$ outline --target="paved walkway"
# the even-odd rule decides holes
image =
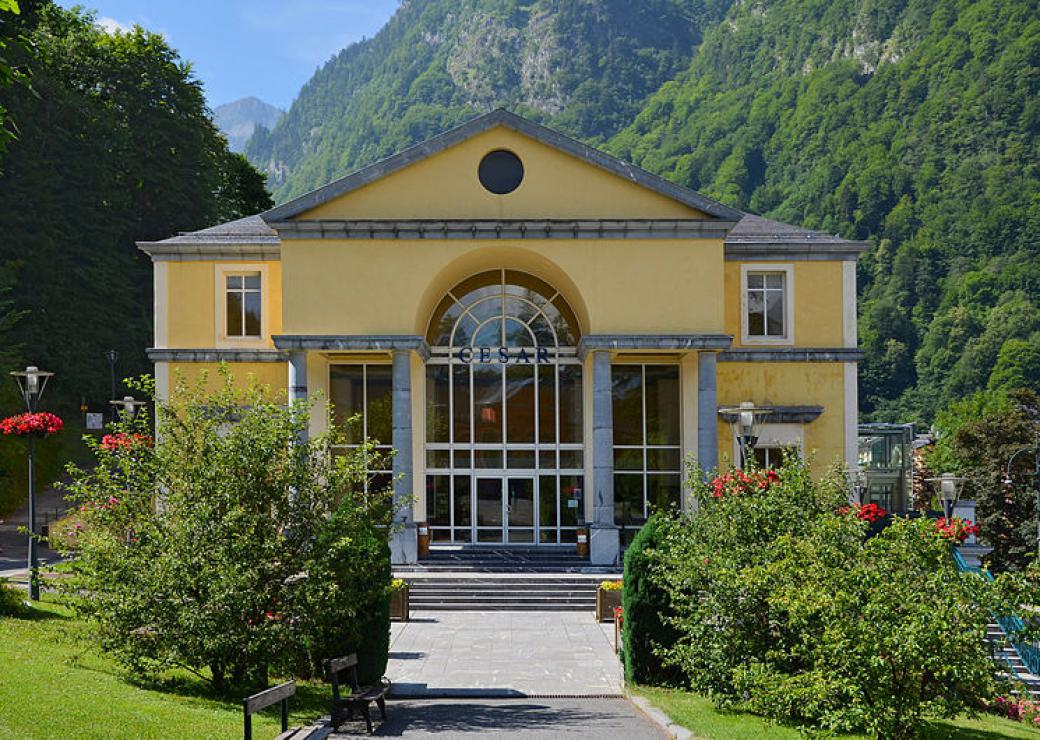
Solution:
[[[19,529],[28,526],[28,505],[26,500],[16,511],[5,517],[0,517],[0,577],[15,579],[25,579],[27,571],[27,534],[20,533]],[[37,493],[38,521],[37,527],[41,527],[45,520],[52,521],[60,516],[67,506],[62,494],[51,487]],[[41,563],[52,563],[60,560],[60,555],[40,543],[38,553]]]
[[[388,718],[386,723],[374,722],[374,736],[415,738],[436,737],[449,738],[479,736],[486,738],[520,738],[536,740],[572,737],[635,740],[660,740],[666,736],[654,725],[647,721],[631,703],[623,699],[513,700],[445,700],[397,700],[388,703]],[[341,731],[328,737],[335,738],[367,736],[363,722],[355,721],[341,725]]]
[[[621,667],[613,649],[613,623],[598,624],[590,612],[488,612],[414,611],[410,622],[393,624],[387,675],[393,683],[393,696],[405,698],[439,698],[553,696],[622,696],[623,690]]]

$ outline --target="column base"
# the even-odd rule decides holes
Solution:
[[[418,559],[417,527],[414,523],[409,522],[393,534],[390,543],[392,565],[408,565],[415,564]]]
[[[609,565],[620,564],[620,541],[618,528],[613,525],[593,525],[590,529],[590,563],[600,565]]]

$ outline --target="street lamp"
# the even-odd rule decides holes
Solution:
[[[132,421],[139,409],[148,403],[145,401],[139,401],[128,395],[120,399],[111,400],[110,403],[114,408],[114,413],[121,410],[127,422]]]
[[[960,495],[963,485],[965,479],[957,476],[952,473],[947,472],[936,478],[927,478],[925,482],[938,483],[940,500],[943,506],[945,516],[948,520],[952,518],[955,507]]]
[[[116,364],[118,360],[119,354],[116,350],[110,349],[105,352],[105,356],[110,366],[111,393],[110,398],[115,398],[116,394]],[[113,409],[113,421],[116,421],[116,409]]]
[[[1032,446],[1025,446],[1013,452],[1008,461],[1005,468],[1004,485],[1009,487],[1013,485],[1013,481],[1011,477],[1011,469],[1014,461],[1021,453],[1032,451],[1034,454],[1033,485],[1037,501],[1037,540],[1038,550],[1040,550],[1040,430],[1034,436],[1034,442]]]
[[[28,484],[29,508],[28,564],[30,572],[30,599],[38,601],[40,597],[39,570],[36,536],[35,473],[35,434],[29,434]],[[53,373],[39,370],[36,366],[29,366],[23,371],[14,371],[10,373],[16,380],[29,413],[36,413],[40,397]]]
[[[744,468],[747,464],[752,453],[757,443],[760,423],[762,418],[769,415],[774,411],[770,408],[756,407],[751,401],[744,401],[739,406],[720,408],[718,413],[731,423],[734,435],[738,443],[740,456],[739,467]]]
[[[849,484],[853,499],[853,503],[858,506],[862,506],[868,487],[868,483],[866,471],[861,467],[856,467],[848,469]]]

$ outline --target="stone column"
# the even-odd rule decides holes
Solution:
[[[393,461],[395,516],[395,533],[391,542],[392,564],[410,564],[417,562],[417,534],[413,513],[413,498],[414,494],[413,477],[412,443],[411,370],[411,352],[407,350],[394,350],[392,372],[392,443],[395,453]]]
[[[289,356],[288,394],[290,402],[301,401],[306,401],[308,397],[307,366],[307,353],[303,351],[293,351]],[[305,428],[301,435],[300,442],[306,442],[309,435],[309,430]]]
[[[700,351],[698,355],[698,449],[697,457],[699,463],[707,472],[718,467],[718,443],[717,356],[714,352]]]
[[[615,564],[618,560],[620,551],[619,532],[614,520],[613,437],[611,360],[609,351],[593,351],[593,517],[590,523],[590,559],[593,564]]]

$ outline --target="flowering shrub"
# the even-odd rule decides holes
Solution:
[[[1040,702],[1029,700],[1024,700],[1017,697],[1010,697],[998,696],[989,706],[989,710],[1000,717],[1040,727]]]
[[[888,514],[887,510],[874,503],[870,503],[858,507],[856,513],[856,517],[871,524],[883,518]]]
[[[57,416],[48,412],[39,412],[37,413],[25,413],[0,420],[0,431],[5,435],[27,436],[32,434],[43,436],[61,431],[63,427],[63,421]]]
[[[979,535],[979,527],[968,520],[964,520],[957,517],[949,519],[945,517],[940,517],[935,523],[935,529],[942,537],[956,544],[963,544],[969,536]]]
[[[606,580],[601,582],[600,588],[605,591],[621,591],[623,587],[623,581],[619,579],[620,580]]]
[[[129,449],[140,446],[149,447],[153,446],[154,442],[151,436],[139,433],[131,433],[120,432],[112,434],[104,435],[101,441],[101,447],[106,450],[111,451],[115,451],[121,449]]]
[[[733,496],[746,495],[750,493],[767,491],[774,484],[780,481],[779,473],[775,470],[770,469],[766,470],[737,470],[715,477],[710,484],[711,495],[715,498],[722,498],[726,496]]]
[[[394,578],[391,582],[390,587],[392,591],[397,591],[405,589],[409,586],[404,579],[400,578]]]

